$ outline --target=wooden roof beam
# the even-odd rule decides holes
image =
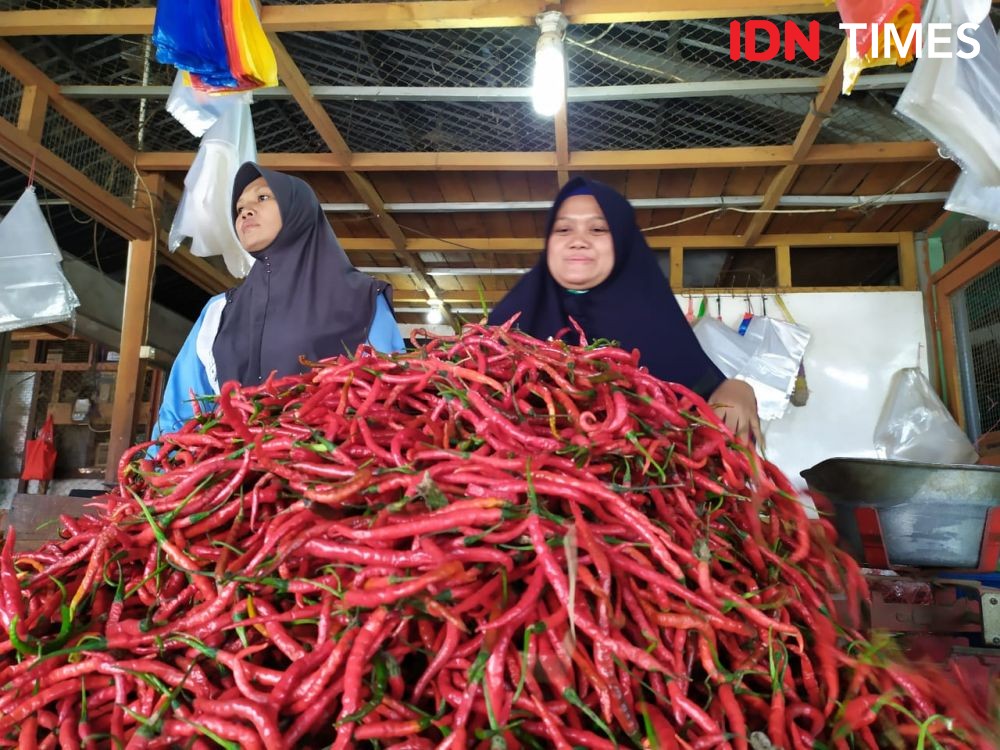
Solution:
[[[408,238],[406,251],[410,253],[435,252],[539,254],[545,245],[542,237],[502,237],[480,238],[457,237],[453,238]],[[766,234],[759,238],[757,245],[761,247],[797,246],[828,246],[861,247],[881,245],[899,245],[911,232],[848,232],[838,233],[820,232],[822,233]],[[741,235],[654,235],[646,237],[648,245],[655,250],[669,251],[672,245],[686,248],[743,249]],[[348,252],[381,253],[397,253],[395,245],[385,238],[368,238],[340,237],[341,246]],[[411,258],[405,257],[406,265],[410,264]]]
[[[33,170],[37,181],[69,201],[77,207],[126,239],[148,238],[151,234],[152,223],[148,212],[129,207],[121,200],[99,186],[58,156],[4,118],[0,118],[0,159],[28,175]]]
[[[52,107],[89,137],[122,163],[131,167],[135,161],[136,152],[84,107],[80,104],[62,95],[59,86],[40,70],[22,56],[6,41],[0,40],[0,66],[7,70],[27,87],[34,86],[44,93]],[[83,11],[72,11],[77,14]],[[0,19],[0,29],[3,23]],[[59,33],[55,30],[51,33]]]
[[[821,128],[823,120],[828,117],[841,92],[843,77],[843,67],[849,50],[849,40],[845,38],[841,44],[839,51],[825,77],[822,85],[800,127],[792,147],[792,160],[772,180],[766,192],[762,203],[743,236],[743,244],[749,247],[756,243],[767,226],[781,198],[794,181],[806,155],[810,151]]]
[[[313,96],[308,83],[276,33],[270,32],[268,37],[276,57],[279,76],[333,155],[341,164],[350,165],[351,155],[349,147],[331,118],[318,100]],[[405,256],[407,240],[397,223],[386,211],[384,202],[372,183],[361,173],[352,169],[345,169],[344,174],[358,195],[373,213],[374,219],[400,255],[401,262],[405,260],[413,270],[412,274],[431,302],[439,301],[444,319],[457,330],[457,322],[441,296],[441,291],[431,276],[427,275],[419,256]]]
[[[259,153],[258,160],[262,166],[283,171],[304,172],[359,171],[556,171],[560,165],[552,152],[400,152],[352,154],[348,167],[335,153]],[[783,166],[793,162],[793,146],[763,146],[620,151],[570,151],[567,167],[575,171],[595,171],[641,169],[691,169],[707,167]],[[803,166],[834,164],[910,162],[937,160],[941,158],[935,144],[929,141],[815,145],[802,159]],[[137,155],[138,168],[151,171],[186,171],[194,161],[195,152],[142,152]]]
[[[533,26],[535,15],[546,8],[546,0],[419,0],[415,2],[385,3],[346,3],[263,6],[261,15],[263,27],[269,32],[317,31],[405,30],[442,28],[476,28]],[[742,0],[662,0],[653,4],[642,0],[563,0],[562,8],[571,24],[601,24],[778,15],[808,15],[829,12],[829,6],[821,0],[780,0],[755,4]],[[154,26],[155,8],[105,8],[7,11],[0,13],[0,36],[63,35],[149,34]]]

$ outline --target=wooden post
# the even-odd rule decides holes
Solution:
[[[900,285],[907,290],[919,290],[916,251],[913,232],[902,232],[898,248],[898,258]]]
[[[35,372],[32,384],[32,388],[27,417],[25,435],[25,440],[34,438],[35,429],[40,422],[37,412],[37,405],[40,389],[41,372]],[[38,339],[32,339],[29,343],[29,347],[26,362],[36,364],[39,360],[39,352]],[[17,492],[22,494],[27,491],[28,482],[20,478],[23,472],[25,459],[24,452],[24,446],[22,446],[22,455],[21,466],[18,472],[18,479]]]
[[[683,270],[684,248],[680,245],[670,245],[669,249],[670,257],[670,268],[669,279],[670,287],[676,292],[684,289],[684,277]]]
[[[790,247],[787,243],[775,247],[776,258],[777,286],[782,289],[791,288],[793,283],[792,281],[791,260]]]
[[[10,355],[10,335],[7,331],[0,334],[0,416],[4,414],[4,410],[6,391],[6,380]]]
[[[156,252],[156,237],[146,240],[134,240],[130,243],[127,263],[121,334],[106,472],[106,481],[116,482],[118,462],[124,452],[134,442],[136,403],[141,393],[143,368],[140,359],[140,349],[146,340]],[[137,204],[159,213],[160,203],[158,199],[162,192],[162,178],[158,175],[145,177],[145,188],[138,191]],[[148,207],[152,199],[152,208]]]
[[[25,85],[23,90],[17,125],[19,129],[26,133],[40,143],[43,131],[48,102],[48,98],[45,92],[36,85]]]

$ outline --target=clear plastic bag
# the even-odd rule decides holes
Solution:
[[[9,212],[0,222],[0,331],[60,322],[71,318],[80,301],[61,270],[62,256],[42,213],[33,187],[28,187]]]
[[[701,318],[692,329],[702,348],[726,377],[744,380],[752,386],[757,400],[759,417],[765,420],[778,419],[784,414],[795,386],[806,347],[811,336],[807,327],[762,316],[754,316],[750,321],[744,335],[740,335],[717,320],[709,317]]]
[[[744,336],[748,343],[754,345],[753,354],[739,374],[740,379],[747,381],[753,386],[758,403],[758,412],[761,419],[778,419],[785,413],[797,380],[806,347],[811,337],[809,330],[803,326],[767,317],[755,316],[751,320]]]
[[[976,2],[968,0],[931,0],[925,9],[925,22],[929,24],[949,24],[952,33],[947,51],[948,56],[938,57],[923,56],[918,60],[909,82],[898,100],[895,112],[924,130],[964,170],[987,185],[1000,184],[1000,130],[995,126],[1000,120],[1000,42],[988,18],[966,35],[975,38],[981,49],[971,58],[958,57],[958,52],[967,47],[958,43],[957,28],[964,23],[978,23],[981,10]]]
[[[882,458],[937,464],[975,464],[979,458],[973,445],[938,397],[928,379],[918,367],[900,369],[895,373],[885,402],[874,431],[874,445]]]
[[[709,316],[705,316],[698,319],[693,327],[693,331],[703,350],[727,378],[732,378],[745,366],[750,356],[750,352],[743,337],[720,321]]]
[[[1000,230],[1000,183],[989,185],[985,185],[973,174],[962,172],[959,176],[945,204],[946,210],[977,217],[987,222],[990,230]]]
[[[232,182],[239,167],[244,161],[256,161],[256,148],[249,103],[236,102],[222,111],[218,120],[204,136],[193,164],[185,178],[185,188],[169,233],[168,246],[174,252],[187,236],[192,239],[191,251],[193,255],[204,257],[222,255],[229,273],[237,278],[245,277],[254,263],[252,257],[240,244],[235,232],[231,216]]]
[[[242,103],[250,104],[252,100],[250,92],[243,92],[227,94],[210,94],[193,88],[185,79],[185,73],[178,70],[166,106],[167,111],[185,127],[194,137],[201,138],[217,122],[222,113],[231,107]]]

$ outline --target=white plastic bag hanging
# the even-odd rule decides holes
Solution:
[[[794,389],[800,366],[811,335],[808,329],[800,325],[761,316],[754,316],[750,321],[743,338],[754,347],[752,356],[738,376],[753,386],[758,403],[759,417],[764,420],[777,419],[784,415]]]
[[[1000,130],[995,126],[1000,119],[1000,43],[989,19],[978,18],[982,4],[968,0],[930,0],[924,10],[925,32],[931,23],[950,30],[949,45],[935,45],[936,57],[926,54],[918,60],[909,82],[898,100],[895,112],[927,132],[964,171],[974,175],[985,184],[1000,184]],[[970,46],[959,44],[958,29],[964,23],[980,23],[977,29],[965,33],[978,42],[980,49],[972,58],[959,57],[959,52],[971,52]]]
[[[230,274],[238,279],[247,275],[253,263],[253,258],[240,244],[234,229],[231,214],[232,182],[239,167],[244,161],[256,161],[256,149],[249,103],[236,102],[223,110],[218,120],[203,137],[198,153],[185,179],[185,188],[171,227],[168,244],[172,251],[176,250],[186,237],[192,240],[191,253],[203,257],[221,255]]]
[[[693,327],[693,331],[703,350],[727,378],[732,378],[745,367],[751,355],[751,351],[745,339],[736,332],[717,319],[707,315],[698,319]]]
[[[918,367],[900,369],[894,374],[886,400],[874,431],[874,445],[883,458],[937,464],[974,464],[979,459],[974,446],[952,417],[933,389],[931,383]]]
[[[185,73],[178,69],[166,106],[167,111],[185,127],[193,136],[200,138],[217,122],[223,112],[237,104],[250,104],[252,96],[249,92],[226,94],[211,94],[195,89],[185,81]]]
[[[975,175],[963,171],[957,179],[945,204],[945,209],[949,211],[974,216],[983,220],[989,224],[989,229],[995,231],[1000,230],[1000,183],[985,186]]]
[[[757,400],[759,417],[764,420],[778,419],[785,414],[811,333],[803,326],[763,316],[755,316],[749,320],[744,336],[740,335],[717,320],[707,317],[700,319],[693,330],[702,348],[726,377],[743,380],[752,386]]]
[[[62,256],[38,203],[34,188],[29,186],[4,218],[0,222],[0,331],[60,322],[71,318],[80,301],[61,270]]]

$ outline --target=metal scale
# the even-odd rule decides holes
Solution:
[[[872,603],[862,627],[892,632],[910,654],[950,665],[954,674],[968,686],[982,686],[1000,672],[1000,467],[931,464],[870,459],[832,458],[800,473],[811,488],[829,499],[841,545],[860,562],[872,592]]]

